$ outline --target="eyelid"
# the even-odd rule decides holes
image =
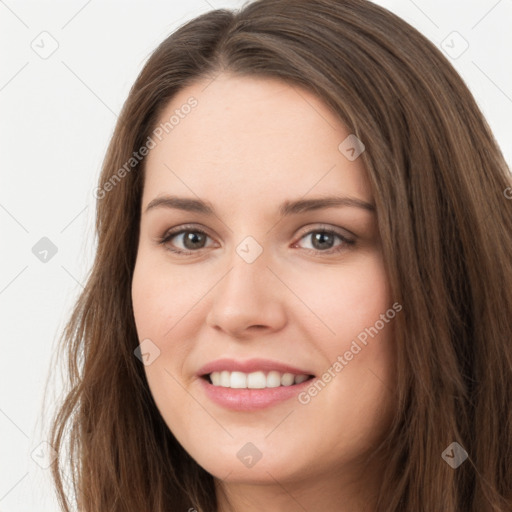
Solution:
[[[300,231],[299,239],[303,237],[304,235],[308,234],[312,231],[323,231],[332,232],[337,234],[345,238],[349,237],[358,238],[355,234],[348,230],[344,228],[339,227],[323,223],[316,223],[318,224],[309,225],[304,228]]]

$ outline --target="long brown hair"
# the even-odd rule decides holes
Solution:
[[[503,512],[512,510],[512,201],[511,174],[485,120],[468,89],[440,51],[412,27],[388,11],[365,0],[255,0],[237,11],[213,10],[183,25],[156,48],[129,93],[107,152],[97,192],[97,254],[89,277],[61,339],[70,381],[65,398],[53,420],[49,442],[69,462],[76,499],[67,499],[61,459],[51,467],[62,509],[68,512],[74,501],[82,512],[133,511],[169,512],[194,508],[200,512],[216,512],[215,480],[185,452],[162,419],[150,394],[142,363],[133,355],[138,343],[131,302],[131,280],[136,258],[144,160],[125,166],[135,152],[145,145],[169,99],[196,79],[214,78],[224,70],[238,75],[274,77],[316,93],[365,145],[364,160],[376,205],[382,248],[393,296],[404,308],[395,321],[397,376],[397,409],[391,429],[378,451],[387,461],[377,511]],[[469,456],[456,470],[441,455],[452,442],[460,443]]]

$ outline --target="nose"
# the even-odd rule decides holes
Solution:
[[[249,337],[253,334],[258,336],[280,330],[286,325],[287,320],[285,304],[286,296],[286,288],[269,268],[263,254],[252,263],[248,263],[235,254],[232,260],[230,269],[213,289],[212,305],[207,315],[206,322],[212,328],[238,338]]]

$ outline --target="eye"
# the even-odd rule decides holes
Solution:
[[[347,237],[340,232],[332,228],[324,227],[309,231],[299,239],[301,240],[308,239],[311,241],[312,248],[306,248],[307,251],[312,251],[318,253],[323,253],[328,254],[340,252],[347,249],[350,246],[354,245],[355,241]],[[334,245],[337,238],[340,242],[338,245]]]
[[[164,236],[159,239],[159,244],[167,246],[165,247],[172,252],[180,254],[190,254],[207,247],[205,245],[207,239],[210,238],[206,232],[200,229],[193,227],[181,226],[179,229],[165,233]],[[181,244],[184,248],[179,248],[172,247],[176,243],[170,244],[173,239],[181,240]]]

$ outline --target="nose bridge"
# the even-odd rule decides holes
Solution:
[[[218,291],[219,299],[223,299],[228,306],[232,307],[237,304],[240,309],[250,307],[251,303],[255,306],[271,300],[272,292],[268,278],[271,274],[267,267],[268,261],[268,255],[263,252],[263,248],[259,249],[251,242],[244,241],[237,246],[229,261],[230,270],[221,283],[219,283]]]
[[[270,262],[267,254],[259,243],[247,236],[235,249],[229,260],[229,269],[213,291],[213,301],[208,317],[209,324],[218,327],[233,334],[238,333],[251,326],[263,326],[273,329],[280,327],[285,320],[282,292],[274,276],[267,266]]]

